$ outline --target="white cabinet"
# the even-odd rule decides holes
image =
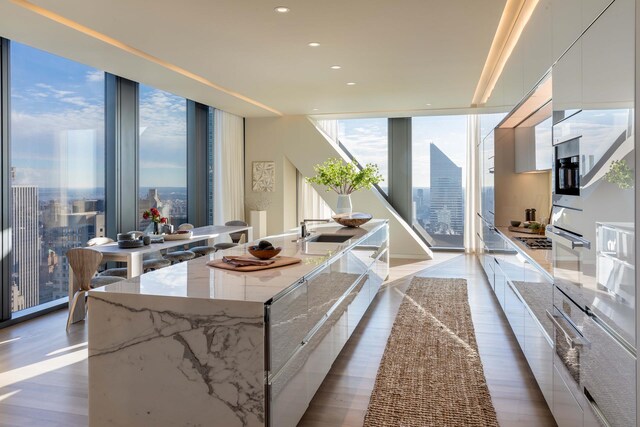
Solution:
[[[524,315],[525,310],[524,305],[516,293],[515,293],[509,280],[507,280],[505,285],[504,310],[505,314],[521,348],[524,350]]]
[[[552,71],[553,79],[552,83],[553,101],[553,122],[554,124],[582,109],[582,41],[578,40],[554,65]]]
[[[554,61],[558,59],[569,47],[573,42],[577,40],[580,36],[612,2],[612,0],[551,0],[552,16],[552,44],[553,48],[552,52]]]
[[[553,406],[552,408],[554,417],[559,427],[583,427],[583,410],[573,396],[569,388],[565,383],[557,367],[553,366]]]
[[[553,397],[553,346],[546,336],[537,319],[529,310],[525,310],[524,321],[524,338],[525,344],[524,353],[531,370],[549,407],[552,407]]]
[[[538,82],[548,71],[553,63],[552,46],[552,13],[551,0],[540,0],[534,10],[526,26],[519,44],[522,43],[523,57],[523,76],[524,90],[527,91],[534,87]]]
[[[582,38],[582,101],[584,110],[598,110],[616,108],[633,108],[634,102],[635,61],[634,50],[635,35],[634,31],[635,7],[635,0],[616,0],[597,20],[584,34]],[[588,3],[599,3],[593,1]]]
[[[535,126],[526,127],[522,126],[515,128],[515,172],[519,173],[550,170],[552,163],[552,138],[551,131],[552,125],[550,117]]]

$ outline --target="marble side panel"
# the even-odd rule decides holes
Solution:
[[[89,414],[91,426],[216,426],[225,427],[265,425],[264,360],[264,309],[261,303],[112,293],[92,292],[89,298]]]

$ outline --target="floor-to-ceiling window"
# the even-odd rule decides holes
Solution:
[[[150,223],[142,218],[142,212],[152,207],[158,208],[163,216],[167,217],[170,223],[177,226],[187,221],[187,132],[186,99],[161,90],[140,84],[139,89],[139,120],[140,124],[139,155],[140,166],[139,187],[140,228],[145,229]]]
[[[12,41],[10,53],[10,125],[12,232],[12,272],[11,277],[12,313],[67,296],[70,270],[65,255],[68,249],[84,245],[91,238],[104,235],[105,202],[104,95],[104,72]]]
[[[467,115],[448,116],[414,117],[412,121],[412,187],[414,210],[413,221],[416,228],[428,241],[431,246],[438,248],[464,248],[464,211],[466,168],[467,134]]]
[[[346,148],[351,155],[363,166],[369,163],[376,164],[379,168],[380,172],[384,179],[378,186],[385,194],[388,193],[388,119],[384,118],[373,118],[371,119],[357,119],[339,120],[338,125],[338,139]]]

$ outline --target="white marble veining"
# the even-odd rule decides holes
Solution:
[[[156,426],[193,425],[229,427],[238,426],[263,426],[265,422],[264,371],[264,327],[263,304],[254,303],[144,296],[125,294],[105,294],[95,293],[90,297],[89,356],[89,385],[90,425],[97,426],[151,425]]]
[[[367,234],[383,226],[387,220],[373,220],[359,228],[348,228],[331,224],[317,227],[318,233],[325,233],[355,235],[344,243],[308,243],[292,242],[297,237],[295,233],[265,238],[277,246],[283,246],[281,255],[302,258],[302,263],[280,268],[244,273],[211,268],[206,265],[208,261],[227,255],[240,255],[247,254],[246,245],[235,248],[162,269],[98,289],[92,292],[118,293],[243,301],[266,302],[304,277],[325,266],[335,257],[364,238]]]

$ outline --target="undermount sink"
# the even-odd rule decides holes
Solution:
[[[319,234],[319,235],[311,237],[306,242],[329,243],[341,243],[346,241],[354,237],[354,235],[332,234]]]

